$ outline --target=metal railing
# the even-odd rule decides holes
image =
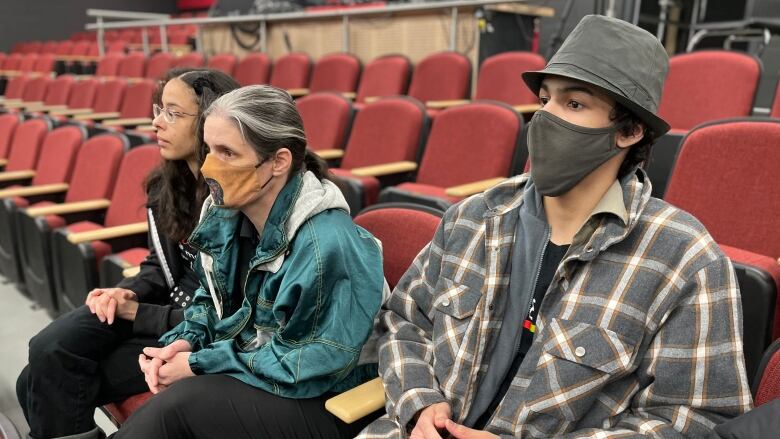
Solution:
[[[103,32],[107,29],[115,29],[160,27],[161,50],[168,51],[167,37],[164,27],[170,25],[185,25],[192,24],[200,26],[209,25],[255,22],[260,23],[259,29],[261,46],[261,51],[266,51],[267,33],[266,23],[331,18],[341,18],[343,29],[343,51],[349,51],[349,21],[350,17],[392,14],[396,13],[451,9],[450,18],[451,22],[449,40],[450,51],[456,49],[457,28],[459,9],[472,8],[496,4],[517,3],[536,4],[545,2],[541,0],[452,0],[426,3],[402,4],[330,11],[316,12],[297,12],[217,17],[185,18],[172,19],[168,18],[157,18],[107,23],[99,18],[95,23],[89,23],[84,27],[88,30],[98,30],[98,44],[102,47],[104,43]],[[197,47],[201,46],[199,29],[196,43]]]
[[[171,16],[167,14],[124,11],[97,9],[88,9],[86,12],[87,16],[96,17],[97,42],[100,56],[105,55],[105,40],[104,31],[107,29],[105,19],[140,20],[169,20]],[[147,27],[143,27],[141,33],[143,48],[145,54],[149,55],[149,40]],[[167,52],[167,37],[165,25],[160,25],[161,44]]]

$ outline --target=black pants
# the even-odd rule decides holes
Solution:
[[[29,341],[29,363],[17,379],[17,396],[31,430],[31,436],[38,439],[59,437],[86,432],[94,428],[94,411],[96,407],[111,402],[119,401],[148,389],[138,365],[138,357],[144,346],[158,346],[157,339],[135,338],[132,331],[132,322],[118,319],[111,325],[101,322],[84,306],[58,318]]]
[[[142,439],[164,438],[217,439],[328,439],[353,438],[367,425],[382,413],[378,412],[352,424],[345,424],[325,410],[325,400],[332,395],[309,399],[295,399],[283,398],[253,387],[226,375],[203,375],[181,380],[152,398],[132,415],[115,435],[115,439],[137,438]]]

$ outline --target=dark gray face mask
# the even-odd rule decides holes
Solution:
[[[597,129],[578,126],[568,122],[546,111],[540,110],[535,113],[530,123],[528,133],[528,142],[531,165],[531,175],[537,191],[544,196],[556,197],[566,193],[579,183],[585,177],[608,160],[622,151],[616,144],[615,136],[617,129],[613,126]]]

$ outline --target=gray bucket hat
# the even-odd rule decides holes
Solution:
[[[522,73],[523,79],[533,93],[538,94],[545,75],[556,75],[582,81],[600,88],[632,112],[654,131],[656,138],[667,132],[670,126],[656,114],[668,69],[668,55],[658,39],[648,32],[625,21],[598,15],[588,15],[581,20],[543,70]]]

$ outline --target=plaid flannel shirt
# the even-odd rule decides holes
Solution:
[[[534,341],[510,387],[485,429],[503,437],[627,438],[632,437],[703,437],[717,424],[751,409],[751,398],[744,369],[741,304],[733,266],[697,219],[661,200],[650,197],[651,186],[643,170],[639,170],[621,182],[628,218],[627,224],[613,215],[593,215],[578,233],[554,277],[537,316],[537,330]],[[455,422],[462,422],[468,413],[475,389],[488,367],[487,355],[502,325],[503,311],[499,297],[508,294],[511,251],[523,248],[515,242],[515,227],[528,176],[523,174],[455,206],[447,211],[431,243],[423,249],[380,311],[382,333],[379,350],[380,372],[385,386],[387,414],[367,427],[360,438],[406,438],[416,412],[434,403],[449,402]]]

